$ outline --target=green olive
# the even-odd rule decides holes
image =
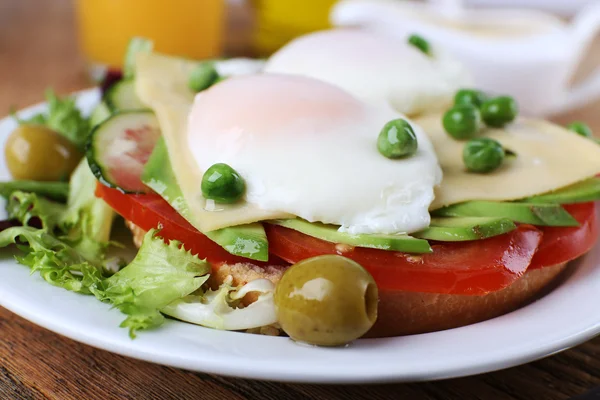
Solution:
[[[472,172],[481,173],[488,173],[498,168],[503,163],[505,155],[505,150],[499,142],[490,138],[475,138],[466,143],[463,149],[463,160],[468,170]]]
[[[50,181],[66,180],[78,164],[83,156],[75,146],[66,138],[54,131],[41,125],[21,125],[10,134],[5,145],[5,157],[8,168],[14,179],[19,180]]]
[[[568,125],[568,129],[584,137],[589,138],[593,137],[593,133],[590,127],[586,124],[582,122],[574,122]]]
[[[191,90],[195,92],[200,92],[208,88],[214,84],[219,80],[219,75],[216,69],[213,64],[214,63],[207,62],[200,64],[195,68],[192,71],[189,76],[188,85]]]
[[[411,35],[410,35],[407,42],[417,48],[425,54],[429,56],[431,55],[431,47],[428,41],[421,36],[415,34]]]
[[[454,100],[455,105],[470,105],[474,106],[478,108],[482,106],[483,103],[487,100],[487,96],[481,91],[473,89],[460,89],[456,94]]]
[[[233,168],[226,164],[222,163],[218,163],[213,165],[204,173],[201,184],[202,193],[205,198],[213,200],[220,203],[233,203],[239,200],[244,195],[245,189],[245,183],[243,179]]]
[[[347,258],[337,255],[325,255],[304,260],[294,265],[287,270],[278,284],[275,293],[278,321],[284,331],[294,340],[321,346],[342,346],[362,336],[373,326],[377,318],[378,289],[372,276],[359,264]]]
[[[379,152],[386,157],[393,159],[407,157],[415,154],[418,147],[418,142],[414,130],[408,122],[402,119],[397,119],[389,122],[384,126],[379,135],[377,144]]]
[[[486,100],[481,107],[481,113],[484,121],[488,126],[493,127],[500,128],[513,121],[518,114],[518,106],[516,102],[512,97],[506,96],[502,96]]]
[[[462,140],[472,138],[480,131],[482,126],[481,121],[481,115],[478,109],[472,105],[456,105],[445,113],[443,117],[443,125],[445,130],[449,135],[458,140]]]

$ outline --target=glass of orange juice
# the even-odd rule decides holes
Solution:
[[[82,49],[90,65],[121,68],[128,41],[133,37],[144,37],[153,40],[155,51],[195,59],[213,58],[221,55],[224,24],[225,0],[75,0]]]

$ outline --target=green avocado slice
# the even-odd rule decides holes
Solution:
[[[521,201],[531,203],[552,203],[565,204],[580,203],[600,200],[600,178],[594,177],[560,189],[555,191],[527,198]]]
[[[409,253],[428,253],[432,252],[431,248],[426,240],[414,238],[407,235],[362,234],[355,235],[343,232],[339,232],[337,226],[320,223],[312,223],[302,219],[285,219],[283,220],[272,220],[266,222],[272,224],[281,226],[298,231],[305,234],[325,241],[359,247],[372,248],[391,251],[397,251]]]
[[[189,211],[181,190],[177,183],[172,169],[164,139],[161,137],[158,141],[142,175],[142,181],[162,197],[178,212],[187,220]],[[252,223],[203,233],[230,253],[239,256],[260,261],[267,261],[269,256],[268,251],[268,241],[262,223]]]
[[[412,236],[423,239],[448,242],[478,240],[488,238],[506,233],[516,229],[515,223],[511,220],[507,218],[485,217],[442,217],[438,218],[432,218],[430,227],[420,232],[413,233]]]
[[[508,218],[515,222],[524,223],[541,226],[578,226],[579,224],[563,207],[558,204],[542,203],[538,204],[525,202],[505,202],[483,201],[469,201],[435,210],[432,214],[436,217],[487,217]]]

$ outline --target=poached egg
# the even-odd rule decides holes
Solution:
[[[389,103],[396,111],[409,115],[440,109],[450,105],[457,90],[470,85],[471,81],[469,76],[462,65],[435,47],[431,55],[427,55],[404,40],[363,30],[335,29],[310,34],[297,38],[271,56],[264,68],[264,72],[309,76],[339,86],[362,100],[376,104]]]
[[[288,213],[310,221],[339,225],[341,230],[352,234],[371,233],[387,234],[408,233],[424,229],[431,222],[428,209],[434,197],[434,186],[441,182],[441,172],[432,144],[419,126],[411,123],[418,141],[418,150],[413,157],[394,160],[385,157],[377,150],[377,138],[385,123],[403,116],[386,104],[369,105],[336,86],[311,78],[289,75],[263,74],[231,78],[200,93],[196,97],[188,121],[187,144],[200,171],[205,171],[215,163],[226,163],[235,169],[246,182],[245,201],[264,210]]]

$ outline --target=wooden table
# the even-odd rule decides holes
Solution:
[[[412,399],[567,399],[600,384],[600,338],[546,359],[506,370],[473,377],[426,383],[370,386],[328,386],[285,384],[226,378],[189,372],[122,357],[75,342],[38,327],[0,307],[0,399],[178,399],[183,398],[222,399],[294,399],[298,398],[365,399],[403,398]],[[43,90],[50,84],[61,94],[89,86],[82,61],[77,50],[70,0],[0,0],[0,114],[4,114],[11,105],[22,107],[42,100]],[[587,120],[596,131],[600,131],[600,102],[557,119],[561,124],[575,119]],[[600,44],[596,44],[587,65],[598,65],[600,58]],[[239,31],[234,38],[238,46],[244,37]]]

